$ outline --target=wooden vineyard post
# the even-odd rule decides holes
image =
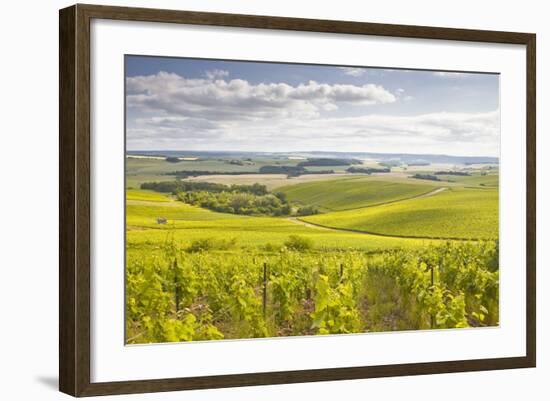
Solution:
[[[430,266],[431,278],[431,286],[433,292],[434,282],[434,265]],[[431,315],[431,328],[433,329],[435,325],[435,317],[433,313]]]
[[[175,300],[175,305],[176,313],[179,312],[180,299],[181,295],[181,286],[179,278],[178,269],[177,258],[175,258],[173,263],[174,275]]]
[[[262,308],[263,314],[264,319],[265,321],[266,313],[267,293],[267,264],[268,263],[264,262],[263,267],[263,276],[262,297],[262,304],[263,310]]]

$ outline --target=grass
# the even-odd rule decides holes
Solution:
[[[299,235],[312,241],[316,250],[345,250],[352,249],[372,251],[394,248],[411,249],[440,241],[397,238],[391,238],[311,227],[286,218],[241,216],[232,214],[219,213],[188,205],[178,201],[153,201],[127,200],[126,216],[127,220],[127,248],[129,253],[142,252],[149,252],[159,247],[170,237],[183,246],[189,246],[194,240],[210,238],[216,240],[237,238],[235,252],[247,249],[260,249],[267,246],[281,248],[291,235]],[[167,224],[157,224],[157,217],[167,218]],[[132,193],[133,198],[137,195]]]
[[[453,187],[432,196],[408,200],[391,204],[373,207],[306,217],[301,220],[324,226],[395,236],[449,238],[493,239],[498,237],[498,191],[494,189],[470,189]]]
[[[182,161],[175,163],[167,162],[166,160],[145,158],[126,158],[126,187],[138,189],[142,183],[156,181],[173,181],[176,176],[165,174],[177,171],[200,171],[223,172],[257,173],[260,167],[267,165],[286,165],[293,166],[302,160],[293,160],[266,158],[254,158],[251,163],[246,162],[242,165],[227,163],[232,157],[211,157],[195,161]],[[215,176],[222,183],[241,183],[240,176],[225,176]],[[257,182],[258,178],[252,177],[253,183]],[[244,183],[249,183],[246,179]],[[209,181],[216,182],[215,179]],[[287,177],[283,175],[282,178]]]
[[[146,182],[157,182],[174,181],[174,177],[166,175],[159,175],[149,174],[143,175],[127,174],[126,177],[125,185],[127,189],[139,189],[141,185]]]
[[[301,183],[317,181],[325,181],[328,179],[350,178],[341,174],[328,176],[325,174],[309,174],[296,177],[289,177],[283,174],[254,174],[232,175],[214,175],[185,178],[186,181],[204,181],[229,185],[235,184],[242,185],[250,185],[256,183],[260,183],[266,186],[269,191],[279,191],[279,188],[287,186],[296,185]]]
[[[452,182],[460,183],[469,186],[495,187],[499,187],[499,176],[496,174],[490,174],[486,175],[474,174],[476,175],[466,176],[444,175],[437,176],[442,180],[446,180]]]
[[[271,159],[269,158],[254,158],[251,163],[243,163],[243,165],[227,163],[233,158],[228,156],[204,158],[196,161],[181,161],[174,163],[156,159],[144,159],[126,158],[126,171],[132,174],[141,175],[155,175],[169,172],[185,170],[188,171],[207,171],[230,172],[257,172],[260,167],[267,165],[296,165],[300,160]]]
[[[352,209],[386,203],[421,195],[431,191],[435,187],[421,183],[406,183],[398,181],[384,181],[367,177],[352,177],[339,179],[305,183],[278,188],[277,190],[285,193],[289,200],[306,205],[314,205],[324,210],[333,211]]]
[[[201,177],[197,180],[221,180],[224,184],[258,182],[285,192],[291,201],[308,205],[314,204],[329,213],[301,218],[287,217],[248,216],[216,212],[180,202],[173,196],[136,189],[142,181],[174,180],[161,172],[184,169],[192,165],[197,169],[226,171],[241,168],[213,158],[198,162],[168,163],[162,160],[128,159],[126,202],[126,339],[129,343],[184,341],[356,332],[433,328],[431,307],[438,307],[436,323],[444,317],[441,327],[477,326],[480,313],[493,316],[482,324],[498,325],[498,271],[488,270],[486,261],[494,257],[495,243],[453,241],[448,238],[498,239],[498,176],[448,176],[453,182],[409,179],[410,172],[371,175],[307,176],[290,179],[283,175],[247,175]],[[432,284],[427,265],[439,266]],[[263,307],[262,278],[265,270],[268,277]],[[275,163],[274,159],[254,160],[255,166]],[[428,196],[419,196],[439,189],[443,190]],[[276,161],[281,164],[298,161]]]
[[[157,192],[143,190],[127,189],[126,192],[126,199],[129,200],[145,201],[164,202],[170,202],[172,199],[164,195]]]

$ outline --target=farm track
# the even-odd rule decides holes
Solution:
[[[350,229],[331,227],[321,225],[309,222],[306,222],[297,218],[288,218],[288,220],[293,222],[297,224],[301,224],[311,228],[323,229],[331,231],[348,232],[352,233],[369,235],[390,238],[396,238],[430,240],[470,241],[480,241],[485,239],[468,238],[454,237],[441,237],[419,236],[412,236],[392,234],[386,234],[374,232]]]
[[[445,190],[449,189],[449,187],[439,187],[434,190],[429,191],[421,194],[395,200],[384,202],[363,206],[356,207],[347,209],[332,209],[324,208],[330,212],[339,212],[355,210],[368,208],[381,206],[405,201],[410,200],[428,197],[435,195]]]
[[[443,191],[448,189],[448,187],[441,187],[434,190],[424,194],[418,195],[407,199],[415,199],[429,197],[437,194]],[[397,202],[405,200],[404,198],[403,200],[395,201]]]
[[[431,240],[475,241],[479,241],[483,239],[452,237],[413,236],[409,235],[388,234],[352,229],[332,227],[304,221],[297,217],[288,217],[285,219],[293,223],[319,230],[338,232],[344,232],[376,236],[388,238],[418,239]],[[334,211],[336,212],[369,208],[392,204],[409,200],[430,197],[449,189],[449,187],[439,187],[428,192],[410,197],[356,208]],[[161,205],[164,206],[177,206],[180,204],[175,200],[169,200],[165,202],[161,202],[137,200],[127,200],[127,204],[155,206]],[[150,229],[157,230],[161,230],[165,227],[137,226],[133,225],[127,227],[130,231],[137,230],[146,230]],[[186,219],[173,218],[174,221]]]
[[[478,241],[481,239],[456,237],[442,237],[420,236],[389,234],[380,233],[361,230],[331,227],[304,221],[299,218],[293,217],[289,217],[288,220],[294,223],[303,225],[307,227],[327,230],[332,231],[347,232],[377,236],[391,238],[425,239],[426,240],[442,240],[465,241]],[[448,187],[441,187],[426,193],[407,198],[359,208],[349,209],[352,210],[368,208],[376,206],[380,206],[415,199],[430,197],[442,192],[448,189]]]

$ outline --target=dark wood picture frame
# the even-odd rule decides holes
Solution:
[[[536,362],[536,273],[535,269],[536,203],[536,140],[535,136],[536,106],[536,34],[351,22],[213,13],[85,5],[79,4],[60,10],[59,21],[60,33],[59,106],[60,142],[59,188],[60,260],[59,325],[59,391],[75,396],[86,396],[213,388],[366,378],[535,367]],[[93,18],[116,20],[138,21],[318,32],[497,43],[526,45],[527,94],[527,117],[526,122],[527,158],[526,295],[526,357],[517,357],[339,368],[163,379],[91,383],[90,376],[91,353],[90,348],[90,81],[90,23]]]

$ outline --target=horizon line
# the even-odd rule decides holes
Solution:
[[[414,153],[392,152],[361,151],[336,151],[314,150],[304,151],[306,150],[288,151],[271,151],[249,150],[210,150],[174,149],[125,149],[125,152],[202,152],[211,153],[215,152],[252,153],[282,154],[289,153],[341,153],[364,154],[398,155],[415,156],[443,156],[448,157],[471,158],[495,158],[500,160],[500,156],[474,155],[455,155],[443,153]]]

